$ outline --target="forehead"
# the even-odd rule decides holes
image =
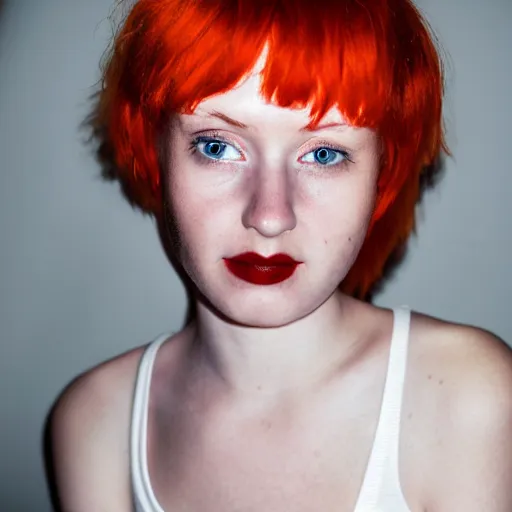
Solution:
[[[262,78],[256,67],[242,82],[228,91],[214,95],[200,102],[193,113],[192,118],[206,118],[211,117],[213,113],[230,117],[248,125],[262,123],[282,122],[297,123],[302,127],[309,124],[311,117],[311,111],[309,107],[299,108],[282,107],[266,99],[261,93]],[[333,106],[321,120],[322,124],[330,123],[349,124],[339,110]]]

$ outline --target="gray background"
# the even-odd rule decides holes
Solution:
[[[163,254],[152,222],[125,205],[115,185],[104,184],[97,178],[98,166],[81,140],[78,125],[86,113],[87,98],[99,76],[98,63],[111,32],[107,18],[113,0],[8,0],[0,13],[0,375],[0,507],[1,511],[50,511],[41,456],[41,438],[45,416],[56,395],[73,376],[98,362],[152,339],[161,332],[179,329],[185,310],[185,295],[181,285]],[[389,306],[404,304],[439,317],[482,326],[511,342],[512,274],[509,269],[512,232],[509,228],[512,183],[511,160],[512,2],[508,0],[423,0],[418,3],[428,17],[447,54],[448,85],[446,108],[448,139],[455,157],[447,162],[446,175],[438,189],[429,193],[421,208],[418,231],[402,269],[375,302]]]

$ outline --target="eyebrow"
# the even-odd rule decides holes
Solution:
[[[250,129],[251,127],[246,124],[236,120],[218,111],[212,111],[208,112],[208,116],[217,118],[232,126],[243,129]],[[305,132],[310,132],[322,130],[329,128],[338,127],[346,127],[348,123],[340,123],[333,122],[320,125],[313,128],[308,125],[303,127],[298,131]]]

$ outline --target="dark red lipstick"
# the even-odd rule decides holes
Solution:
[[[291,277],[298,265],[303,263],[295,260],[287,254],[277,254],[269,257],[265,257],[253,252],[248,252],[224,259],[226,266],[231,273],[240,279],[253,284],[260,285],[271,285],[279,283]]]

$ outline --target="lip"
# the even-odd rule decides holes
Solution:
[[[277,284],[286,280],[292,276],[296,269],[302,262],[297,261],[285,253],[281,253],[266,257],[253,252],[248,252],[229,258],[224,258],[225,265],[230,272],[238,278],[249,283],[259,285],[270,285]]]

